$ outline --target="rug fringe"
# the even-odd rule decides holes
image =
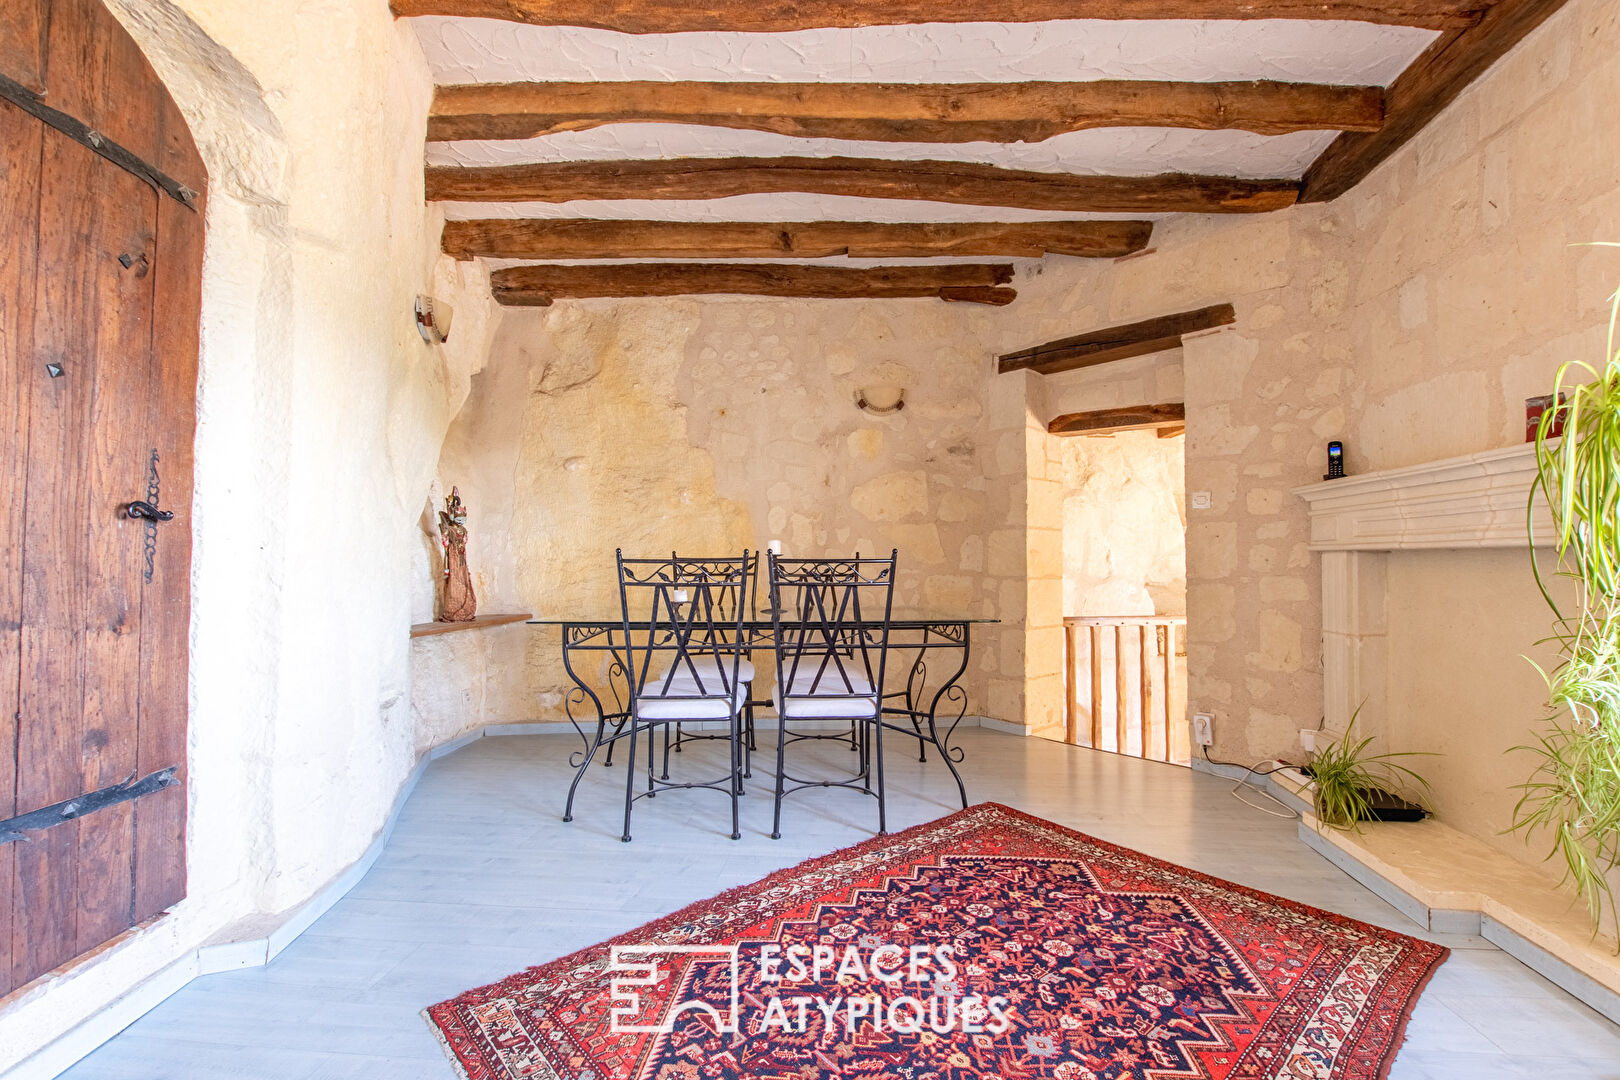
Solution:
[[[419,1015],[430,1029],[436,1041],[460,1080],[472,1080],[471,1076],[446,1039],[442,1030],[433,1018],[430,1007],[419,1011]]]

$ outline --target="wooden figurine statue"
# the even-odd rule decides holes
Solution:
[[[465,525],[466,513],[457,488],[453,487],[452,492],[445,500],[445,509],[438,514],[444,552],[444,578],[439,622],[469,622],[475,619],[476,603],[466,556],[467,529]]]

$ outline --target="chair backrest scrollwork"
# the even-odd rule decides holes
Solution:
[[[785,558],[768,553],[770,601],[776,657],[776,685],[781,696],[825,696],[874,697],[874,719],[882,692],[891,622],[897,551],[884,558]]]
[[[737,700],[740,664],[746,647],[742,625],[750,606],[750,590],[756,576],[757,557],[745,550],[740,557],[698,558],[673,554],[667,558],[625,558],[621,550],[616,552],[625,648],[625,665],[632,703],[647,695],[670,701]]]

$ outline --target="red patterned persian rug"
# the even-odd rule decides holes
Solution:
[[[424,1013],[467,1080],[820,1080],[1379,1080],[1387,1074],[1417,996],[1448,950],[1433,944],[1207,876],[994,804],[982,804],[936,821],[818,858],[700,903],[620,937],[431,1007]]]

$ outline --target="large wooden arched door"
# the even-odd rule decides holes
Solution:
[[[97,0],[0,0],[0,511],[5,519],[0,542],[0,995],[84,953],[178,901],[185,895],[185,789],[192,463],[205,173],[185,122],[139,49]]]

